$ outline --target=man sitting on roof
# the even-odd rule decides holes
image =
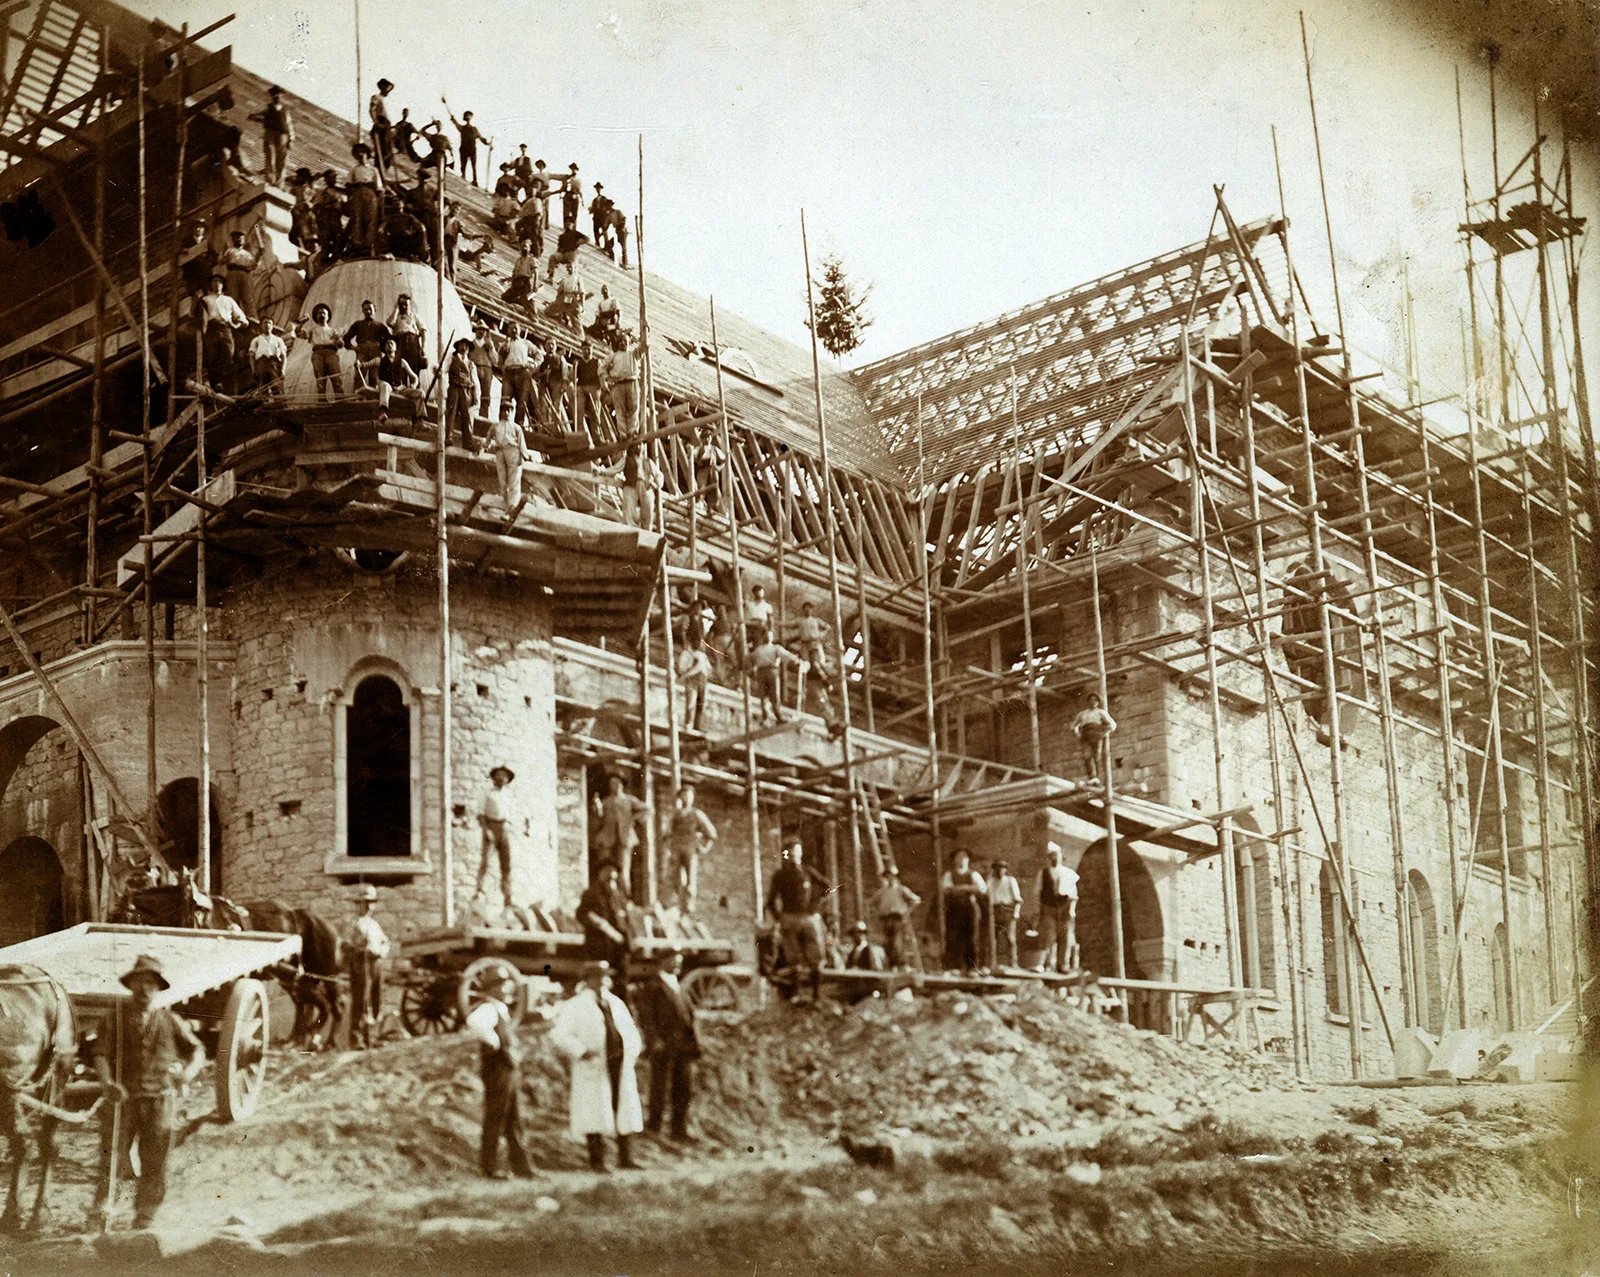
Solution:
[[[607,285],[602,284],[594,320],[587,330],[590,336],[608,344],[620,328],[620,309],[617,300],[611,296]]]
[[[414,417],[420,407],[422,399],[417,372],[399,350],[395,338],[391,336],[383,341],[380,353],[374,359],[357,361],[358,376],[364,389],[375,390],[380,408],[380,421],[387,421],[392,398],[397,395],[412,403]]]
[[[550,256],[546,282],[552,282],[557,265],[575,267],[578,249],[585,242],[582,233],[569,226],[561,231],[557,243],[557,251]]]
[[[502,297],[503,301],[513,304],[525,304],[530,298],[538,266],[538,259],[531,240],[526,238],[521,241],[520,252],[513,265],[509,286]]]

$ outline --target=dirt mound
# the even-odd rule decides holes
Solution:
[[[1009,1135],[1032,1135],[1068,1129],[1081,1121],[1140,1115],[1159,1117],[1244,1092],[1296,1087],[1291,1069],[1271,1058],[1228,1045],[1203,1050],[1112,1022],[1028,988],[1014,1001],[944,993],[928,999],[871,1001],[856,1006],[774,1007],[733,1026],[715,1027],[706,1033],[716,1046],[705,1080],[708,1100],[739,1120],[760,1126],[777,1115],[819,1132],[897,1126],[938,1138],[960,1138],[978,1131]]]

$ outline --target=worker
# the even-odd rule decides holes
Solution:
[[[669,854],[669,872],[680,912],[693,913],[697,892],[699,859],[717,843],[718,830],[707,814],[695,805],[696,790],[692,784],[683,784],[678,791],[668,815],[666,837]]]
[[[221,275],[214,275],[210,282],[209,292],[199,299],[199,311],[203,327],[202,347],[207,380],[214,389],[231,392],[234,384],[235,348],[235,330],[248,328],[249,320],[236,301],[225,293],[225,281]]]
[[[515,780],[515,773],[508,767],[498,764],[488,772],[492,787],[484,793],[478,817],[482,833],[480,862],[474,896],[478,898],[483,896],[492,857],[498,856],[503,902],[508,910],[512,905],[512,857],[511,838],[514,827],[514,797],[507,788]]]
[[[262,123],[262,141],[264,158],[263,175],[270,184],[281,187],[287,164],[289,150],[294,140],[293,122],[288,109],[282,101],[283,90],[280,86],[274,85],[269,88],[269,103],[262,111],[250,114],[248,119]]]
[[[519,144],[519,154],[512,163],[512,170],[516,178],[518,190],[525,196],[533,189],[535,165],[528,155],[527,144]],[[544,167],[544,163],[541,159],[537,165],[541,171]]]
[[[1038,893],[1040,914],[1039,925],[1040,938],[1043,945],[1043,966],[1061,973],[1076,969],[1078,960],[1078,947],[1075,935],[1075,918],[1079,887],[1079,873],[1065,864],[1063,849],[1058,843],[1050,842],[1046,848],[1048,863],[1040,875]]]
[[[956,851],[952,868],[945,873],[943,880],[946,922],[945,935],[945,966],[947,970],[956,970],[973,973],[979,968],[978,940],[982,911],[981,901],[986,894],[987,886],[982,876],[972,868],[970,851],[963,848]]]
[[[479,1044],[481,1077],[484,1091],[484,1108],[480,1142],[480,1171],[488,1179],[504,1179],[506,1174],[498,1169],[500,1141],[505,1140],[513,1173],[520,1178],[530,1178],[534,1173],[522,1143],[520,1103],[522,1053],[511,1008],[517,1003],[517,978],[508,968],[489,990],[489,995],[467,1015],[466,1028]]]
[[[391,943],[372,912],[379,895],[370,882],[357,889],[357,916],[345,936],[346,965],[351,983],[350,1045],[352,1049],[370,1049],[372,1032],[381,1018],[383,993],[383,964],[389,954]]]
[[[313,308],[311,319],[301,319],[296,331],[298,336],[310,342],[312,366],[316,395],[326,394],[328,402],[336,402],[339,393],[341,372],[339,352],[343,345],[340,335],[331,325],[331,309],[326,303],[320,303]]]
[[[565,427],[567,402],[570,394],[570,372],[564,352],[551,338],[543,342],[543,354],[537,374],[539,390],[540,419],[550,431],[562,431]]]
[[[786,721],[781,702],[780,671],[784,664],[792,664],[804,672],[810,665],[773,640],[771,630],[758,634],[758,641],[751,651],[749,661],[755,692],[760,700],[764,723]]]
[[[675,947],[662,957],[656,973],[642,982],[634,992],[634,1003],[638,1011],[638,1023],[650,1067],[649,1106],[643,1129],[659,1135],[668,1091],[671,1097],[670,1139],[679,1143],[695,1143],[688,1129],[688,1116],[692,1099],[694,1062],[700,1057],[695,1008],[680,986],[683,952]]]
[[[322,266],[330,265],[345,253],[346,242],[345,221],[345,197],[335,170],[330,168],[323,171],[322,177],[323,187],[316,195],[313,207],[318,226],[318,240],[321,247]]]
[[[693,623],[686,632],[683,646],[676,658],[678,680],[684,691],[684,728],[701,731],[707,684],[711,674],[711,663],[703,644],[701,626]]]
[[[558,236],[556,250],[549,259],[546,282],[553,282],[557,266],[576,267],[578,250],[583,242],[582,234],[570,226],[562,230]]]
[[[831,889],[831,885],[804,862],[804,849],[800,838],[791,839],[783,854],[783,862],[772,878],[765,906],[778,920],[784,963],[795,970],[797,992],[800,980],[808,977],[812,1001],[820,999],[821,971],[824,950],[823,929],[819,913],[822,901]]]
[[[548,317],[581,331],[582,304],[587,296],[573,265],[569,263],[565,268],[561,278],[556,282],[557,295],[547,309]]]
[[[384,341],[380,354],[376,359],[363,363],[358,360],[357,369],[364,383],[376,392],[380,411],[379,421],[387,421],[394,396],[398,396],[413,403],[413,416],[419,416],[422,397],[417,372],[399,352],[396,340],[391,336]]]
[[[609,344],[614,336],[620,331],[620,307],[617,299],[610,295],[608,285],[602,283],[594,320],[587,331],[590,336],[601,342]]]
[[[773,605],[767,598],[764,586],[757,584],[751,589],[751,597],[744,603],[744,614],[747,637],[752,643],[757,642],[763,633],[775,629],[775,619]]]
[[[346,190],[346,197],[349,222],[346,235],[348,255],[352,257],[370,257],[376,255],[381,206],[380,191],[382,182],[380,169],[369,162],[372,152],[365,143],[357,142],[351,148],[354,163],[350,170]]]
[[[597,428],[599,423],[599,406],[603,391],[601,359],[586,336],[582,342],[575,369],[579,413],[575,428],[587,431],[590,444],[598,442],[601,437]]]
[[[513,304],[526,303],[532,295],[538,265],[538,261],[531,238],[523,238],[520,243],[519,255],[513,262],[509,285],[502,297],[503,301]]]
[[[586,956],[608,962],[623,992],[627,992],[632,933],[626,898],[620,889],[620,868],[613,862],[605,862],[580,898],[577,907],[578,920],[584,931],[584,952]]]
[[[251,272],[256,268],[257,258],[245,244],[246,236],[244,230],[235,230],[230,233],[230,245],[222,254],[221,265],[226,269],[226,291],[246,315],[250,316],[249,287]]]
[[[373,151],[380,171],[392,172],[394,161],[391,145],[391,123],[387,110],[386,98],[395,86],[390,80],[379,78],[376,91],[369,100],[369,117]]]
[[[852,927],[852,946],[845,958],[845,965],[847,969],[879,972],[889,970],[889,963],[885,950],[871,941],[868,925],[865,920],[857,920]]]
[[[367,362],[381,354],[383,344],[391,335],[386,325],[376,319],[374,303],[368,298],[361,303],[361,318],[350,325],[344,334],[343,343],[346,347],[355,351],[358,362]]]
[[[459,171],[462,178],[467,180],[468,168],[472,168],[470,180],[475,187],[479,184],[477,157],[477,147],[485,137],[473,123],[473,111],[464,111],[461,119],[457,120],[453,112],[449,112],[448,103],[441,98],[447,108],[451,122],[458,129],[459,145]]]
[[[618,864],[624,889],[631,888],[632,876],[630,872],[636,849],[642,844],[639,832],[642,822],[649,817],[649,804],[626,791],[622,775],[613,773],[608,779],[606,796],[595,799],[597,818],[594,848],[603,861],[610,861]]]
[[[1102,748],[1108,739],[1116,730],[1117,724],[1110,714],[1103,708],[1100,696],[1090,692],[1087,706],[1073,720],[1071,728],[1082,749],[1086,775],[1092,780],[1101,780]]]
[[[501,175],[496,184],[491,205],[492,223],[501,233],[508,236],[515,235],[514,224],[518,214],[520,203],[517,197],[518,185],[510,163],[501,163]]]
[[[418,162],[419,170],[431,170],[441,176],[445,169],[453,166],[454,147],[443,128],[442,122],[436,118],[419,129],[416,140],[427,145],[428,151]]]
[[[558,1008],[550,1029],[550,1042],[570,1059],[569,1130],[586,1143],[590,1168],[605,1174],[605,1136],[616,1135],[619,1169],[639,1169],[631,1154],[631,1137],[644,1129],[635,1068],[643,1044],[626,1002],[608,987],[613,972],[605,961],[591,961],[582,967],[582,985]]]
[[[409,119],[409,108],[403,108],[401,114],[401,118],[393,123],[391,130],[391,143],[394,150],[404,155],[415,163],[420,159],[415,148],[415,141],[418,130],[415,124]]]
[[[445,433],[447,440],[452,427],[458,428],[462,447],[475,453],[481,451],[473,433],[472,420],[472,409],[479,396],[476,371],[470,359],[473,342],[465,337],[455,341],[447,371],[448,383],[445,423]]]
[[[915,938],[911,923],[911,912],[922,903],[921,897],[901,883],[897,866],[891,864],[884,869],[880,877],[880,886],[873,898],[873,909],[878,919],[889,965],[892,969],[899,970],[917,966]]]
[[[504,341],[494,320],[485,321],[481,316],[473,320],[473,335],[474,343],[471,358],[479,379],[479,392],[478,415],[486,419],[491,417],[491,390],[498,377],[500,362],[503,357]],[[502,393],[502,409],[505,405],[505,397]],[[509,415],[503,411],[502,416]]]
[[[522,502],[522,465],[532,459],[526,446],[522,427],[502,416],[491,424],[489,432],[490,448],[494,458],[502,502],[508,512],[515,510]]]
[[[1013,968],[1018,967],[1017,936],[1018,917],[1024,897],[1019,882],[1011,873],[1005,861],[997,859],[991,863],[988,893],[991,939],[991,966]]]
[[[640,347],[628,343],[624,334],[619,332],[612,338],[612,353],[605,363],[604,373],[609,391],[616,429],[623,434],[635,434],[637,427],[638,398],[637,387],[638,373],[636,360]]]
[[[535,256],[542,255],[546,227],[544,202],[536,192],[527,195],[518,207],[513,224],[513,234],[520,239],[526,239],[531,243]]]
[[[261,320],[261,331],[251,340],[248,350],[256,386],[270,396],[281,397],[283,390],[283,372],[287,351],[286,345],[282,337],[278,335],[274,321],[268,318]]]
[[[120,979],[132,996],[103,1021],[94,1043],[94,1064],[105,1106],[101,1109],[98,1178],[90,1215],[91,1228],[101,1228],[116,1208],[111,1196],[112,1168],[126,1165],[130,1148],[137,1139],[140,1169],[134,1197],[134,1229],[148,1229],[165,1196],[167,1161],[172,1146],[178,1097],[206,1062],[202,1045],[186,1021],[168,1007],[154,1006],[155,994],[171,989],[158,957],[142,954]]]
[[[573,161],[569,166],[569,172],[562,178],[563,190],[562,197],[564,230],[575,231],[583,199],[582,181],[579,177],[579,165]]]
[[[507,409],[514,408],[516,422],[519,426],[526,423],[535,410],[534,394],[535,348],[522,325],[511,323],[501,358],[502,392],[501,417],[507,416]]]
[[[609,214],[615,207],[614,202],[604,194],[604,184],[597,181],[594,185],[594,197],[589,204],[593,233],[593,243],[598,247],[602,244],[609,221]]]
[[[393,309],[385,322],[390,334],[396,341],[400,354],[412,368],[420,373],[428,364],[425,352],[426,328],[415,308],[410,293],[400,293],[397,298]]]

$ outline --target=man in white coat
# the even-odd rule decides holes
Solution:
[[[602,961],[585,964],[580,987],[559,1009],[551,1026],[551,1042],[571,1060],[569,1112],[571,1134],[586,1141],[591,1168],[606,1172],[604,1137],[613,1134],[617,1137],[619,1168],[638,1169],[630,1149],[630,1138],[643,1129],[642,1108],[634,1069],[642,1049],[642,1040],[625,1002],[609,990],[610,965]]]

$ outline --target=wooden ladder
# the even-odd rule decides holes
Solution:
[[[896,866],[886,817],[874,787],[869,786],[863,779],[856,777],[854,783],[876,873],[881,876],[887,868]]]

